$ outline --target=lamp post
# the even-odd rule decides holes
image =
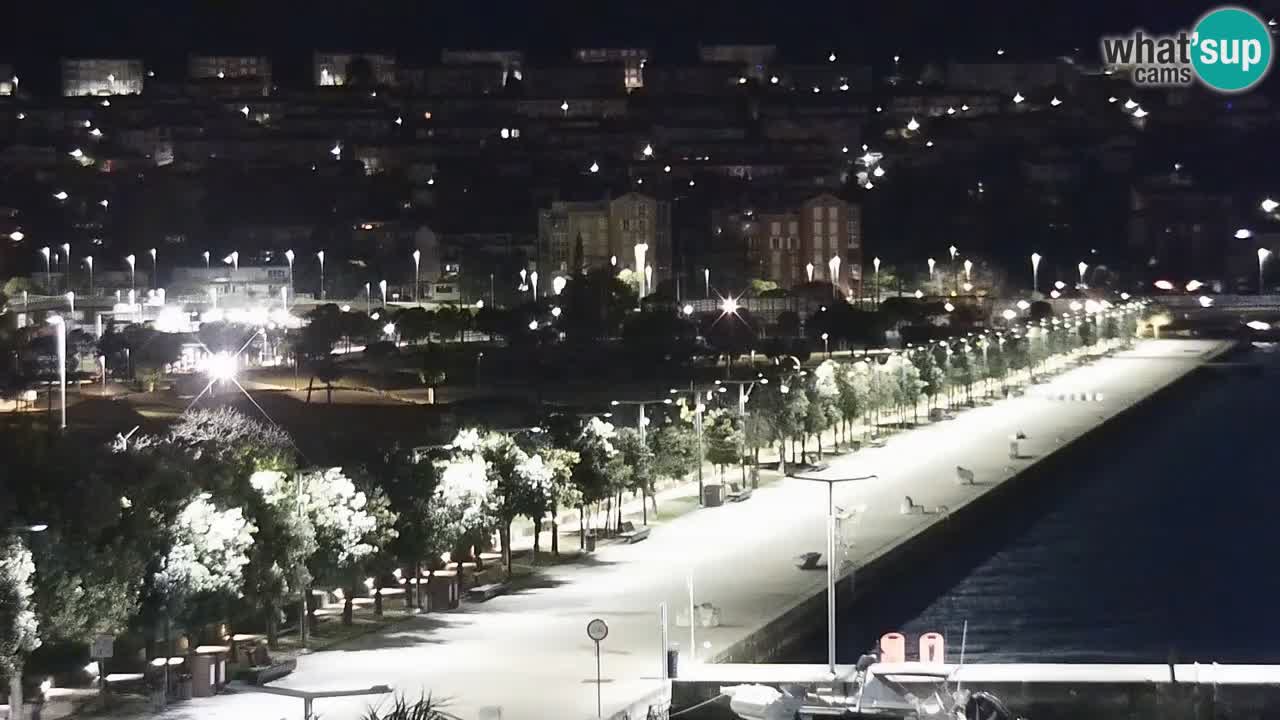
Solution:
[[[158,280],[157,251],[154,247],[148,250],[153,261],[153,275],[150,283],[152,287],[159,287]]]
[[[367,282],[363,285],[366,292],[366,315],[371,315],[371,284]]]
[[[65,286],[68,291],[72,289],[71,255],[71,247],[69,243],[63,243],[61,247],[62,247],[66,272]]]
[[[130,254],[125,257],[130,269],[131,289],[132,294],[136,289],[136,259],[134,255]]]
[[[385,280],[380,280],[379,285],[381,297],[381,302],[383,307],[385,307],[387,302],[387,284]]]
[[[205,262],[206,266],[207,273],[210,269],[210,252],[207,250],[202,252],[202,256]]]
[[[94,264],[92,255],[87,255],[84,261],[88,270],[88,279],[89,293],[92,297],[94,293],[94,279],[93,274]]]
[[[47,245],[39,249],[44,258],[46,265],[46,292],[52,292],[50,249]]]
[[[955,262],[957,257],[958,249],[953,244],[948,248],[949,250],[954,277],[955,277],[956,292],[958,295],[959,289],[959,274],[955,267]]]
[[[537,288],[539,276],[538,272],[535,270],[529,273],[529,281],[532,296],[536,302],[537,296]]]
[[[824,352],[829,360],[832,357],[829,348],[829,335],[826,331],[821,334],[821,338],[824,343]]]
[[[325,258],[325,250],[319,250],[316,255],[319,261],[320,277],[320,299],[325,300],[324,266]]]
[[[703,470],[704,455],[703,444],[703,413],[705,406],[702,401],[701,393],[696,390],[694,382],[690,381],[689,391],[694,407],[694,427],[696,436],[697,448],[696,467],[698,482],[698,502],[701,507],[704,501],[704,494],[703,489],[704,485]],[[670,394],[678,394],[679,390],[671,389]]]
[[[1259,248],[1257,251],[1258,265],[1258,279],[1259,277],[1258,291],[1260,295],[1264,293],[1264,264],[1267,258],[1271,255],[1271,251],[1265,248]]]
[[[48,321],[57,328],[57,341],[56,348],[58,360],[58,371],[60,391],[60,429],[65,430],[67,426],[66,413],[66,322],[59,316],[53,316]]]
[[[973,263],[970,259],[966,259],[963,264],[965,275],[965,280],[966,284],[971,284],[971,272],[973,267]]]
[[[833,298],[838,297],[839,270],[841,261],[839,256],[832,256],[828,263],[833,290]]]
[[[927,260],[930,283],[934,280],[934,272],[936,263],[935,259],[930,257]]]
[[[836,521],[834,499],[834,487],[836,483],[876,479],[877,475],[839,478],[818,477],[809,475],[790,475],[791,478],[810,481],[824,482],[828,484],[827,551],[827,593],[828,645],[828,671],[834,678],[836,661],[835,580],[835,531]],[[826,468],[819,468],[820,472]]]
[[[290,298],[294,295],[294,277],[293,270],[295,255],[292,249],[287,249],[284,254],[287,261],[289,270],[288,283],[288,294]],[[288,304],[286,301],[285,309],[287,310]]]
[[[709,281],[709,268],[704,268],[703,272],[704,276],[704,287],[705,293],[704,297],[710,298]]]
[[[642,298],[647,294],[647,287],[645,271],[645,260],[648,248],[647,243],[636,243],[633,250],[635,261],[635,271],[639,278],[638,282],[640,287],[639,297]]]
[[[415,249],[412,254],[412,256],[414,263],[414,287],[412,297],[415,304],[418,302],[420,267],[420,262],[421,254],[420,250]]]
[[[812,283],[813,279],[814,271],[815,267],[813,263],[807,263],[805,267],[807,276],[807,282]]]
[[[1079,285],[1083,287],[1085,284],[1085,278],[1088,267],[1089,267],[1087,263],[1081,261],[1077,267],[1079,275]]]
[[[873,262],[875,283],[875,304],[877,311],[880,303],[880,289],[879,274],[881,263],[879,256],[873,258]]]
[[[769,382],[767,378],[759,378],[755,380],[715,380],[716,386],[730,385],[737,385],[739,389],[738,398],[738,412],[741,429],[739,433],[739,458],[743,485],[745,489],[747,478],[745,464],[745,445],[746,425],[745,406],[756,383],[765,384]]]
[[[1030,257],[1033,273],[1033,295],[1038,292],[1038,269],[1042,256],[1039,254],[1033,252]]]

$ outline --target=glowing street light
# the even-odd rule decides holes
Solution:
[[[387,287],[387,283],[385,279],[379,281],[379,285],[382,303],[382,306],[386,306]]]
[[[682,312],[685,317],[690,317],[694,312],[694,307],[690,304],[685,304],[682,309]]]
[[[653,156],[654,152],[651,144],[646,144],[642,151],[642,155],[646,158],[650,158]]]
[[[158,278],[157,255],[157,251],[154,247],[149,249],[149,253],[153,262],[153,267],[152,284],[158,288]]]
[[[135,255],[131,254],[124,257],[129,266],[131,282],[131,294],[136,288],[136,260]]]
[[[84,262],[88,270],[88,280],[89,294],[94,295],[94,279],[93,275],[94,267],[94,260],[92,254],[85,257]]]
[[[42,254],[46,264],[46,287],[47,289],[52,287],[51,276],[51,270],[50,249],[47,245],[40,249],[40,253]]]
[[[1084,286],[1086,273],[1088,268],[1088,264],[1082,261],[1077,266],[1079,274],[1080,282],[1080,286]]]
[[[207,272],[210,268],[210,252],[207,250],[202,252],[202,256],[205,262]]]
[[[1016,92],[1013,98],[1013,102],[1016,104],[1020,104],[1026,99],[1022,96],[1020,92]]]
[[[26,237],[24,233],[19,230],[15,230],[9,234],[9,239],[15,242],[20,242]]]
[[[936,264],[936,260],[930,257],[927,260],[930,281],[933,281],[934,277],[934,272]]]
[[[1235,231],[1234,236],[1237,239],[1247,239],[1252,238],[1253,234],[1251,230],[1244,228],[1240,228]]]
[[[232,265],[233,270],[238,271],[238,265],[239,255],[238,251],[232,251],[231,253],[223,258],[224,264]]]
[[[421,254],[420,250],[415,249],[412,254],[412,256],[414,263],[414,277],[415,281],[412,295],[414,303],[418,302],[420,263]]]
[[[1267,258],[1271,255],[1271,251],[1265,248],[1260,248],[1257,250],[1259,283],[1259,294],[1264,293],[1264,265]]]
[[[727,314],[736,314],[740,307],[740,306],[736,298],[730,297],[722,299],[721,306],[722,313]]]
[[[1016,303],[1016,307],[1021,311],[1026,312],[1031,307],[1031,303],[1024,299],[1025,300],[1020,300]]]
[[[594,174],[599,172],[600,168],[598,162],[593,161],[589,168],[589,171]]]
[[[49,323],[54,325],[57,330],[57,341],[56,348],[58,359],[58,366],[60,402],[60,429],[65,430],[67,426],[66,413],[66,359],[67,331],[66,324],[62,317],[55,315],[49,318]]]
[[[1133,112],[1133,117],[1138,119],[1142,119],[1149,115],[1147,111],[1140,107]]]
[[[1280,208],[1280,203],[1268,197],[1261,201],[1260,206],[1264,213],[1271,213]]]
[[[1212,297],[1202,295],[1197,299],[1201,307],[1206,309],[1212,307],[1214,300]]]
[[[288,292],[291,297],[294,292],[294,281],[293,270],[295,255],[292,249],[287,249],[284,254],[287,261],[289,270],[288,283]]]
[[[1246,323],[1246,326],[1256,331],[1265,331],[1271,329],[1271,324],[1264,321],[1254,320]]]
[[[536,299],[538,295],[537,290],[539,276],[538,272],[535,270],[529,274],[530,285],[532,296]]]
[[[917,299],[921,299],[925,296],[921,289],[917,289],[914,294],[915,298]]]
[[[809,283],[812,283],[813,281],[815,266],[811,263],[807,263],[805,267],[807,275],[807,279]]]
[[[53,196],[56,199],[60,201],[64,201],[68,199],[69,195],[64,191],[59,191],[53,194]]]
[[[919,129],[920,125],[916,119],[913,117],[907,122],[906,129],[909,131],[914,132]]]
[[[563,276],[556,276],[552,282],[552,288],[555,295],[559,296],[567,285],[567,279]]]
[[[948,301],[948,302],[944,303],[944,310],[949,313],[953,312],[956,308],[952,303]]]
[[[828,262],[829,275],[832,285],[833,297],[837,296],[839,280],[839,271],[841,263],[839,256],[833,256]]]
[[[1001,315],[1006,321],[1010,321],[1014,320],[1017,316],[1017,312],[1012,309],[1005,309]]]
[[[709,275],[710,271],[708,267],[704,267],[703,271],[704,279],[704,283],[705,297],[710,298],[709,281]]]
[[[320,295],[321,301],[325,299],[324,267],[325,259],[325,250],[321,250],[316,253],[319,262],[320,278]]]
[[[1158,280],[1154,282],[1154,286],[1158,289],[1167,291],[1172,290],[1174,287],[1173,283],[1167,280]],[[1259,255],[1260,265],[1263,257],[1260,251]]]
[[[1066,283],[1062,281],[1055,281],[1054,285],[1055,289],[1060,291],[1066,288]]]
[[[963,264],[966,282],[966,284],[971,283],[971,273],[973,266],[972,260],[966,259]]]
[[[1187,292],[1194,292],[1205,284],[1200,281],[1193,279],[1186,284],[1185,288]]]
[[[1128,98],[1124,103],[1123,107],[1128,110],[1132,110],[1138,107],[1138,103],[1133,100],[1132,98]]]
[[[877,256],[873,258],[873,262],[875,285],[875,302],[877,309],[879,305],[880,291],[879,274],[881,263],[881,259]]]

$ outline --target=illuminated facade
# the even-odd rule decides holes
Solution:
[[[141,94],[144,82],[144,66],[141,59],[75,58],[61,60],[62,95],[66,97],[81,96],[103,96]]]
[[[350,83],[349,70],[353,60],[362,59],[368,62],[374,84],[390,86],[396,84],[397,61],[393,55],[374,53],[353,53],[347,52],[329,53],[315,52],[313,56],[313,81],[316,86],[342,86]]]

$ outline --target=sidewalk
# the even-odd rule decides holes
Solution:
[[[452,612],[415,617],[383,633],[302,658],[297,672],[276,684],[297,689],[351,689],[386,683],[413,697],[425,691],[453,699],[449,710],[467,719],[501,716],[505,720],[596,717],[595,647],[584,631],[591,618],[605,619],[611,632],[601,645],[604,682],[600,685],[606,716],[664,691],[658,607],[665,603],[671,618],[668,641],[679,649],[681,671],[692,671],[825,587],[823,574],[797,570],[795,556],[825,547],[826,487],[785,479],[761,489],[745,502],[692,512],[662,525],[644,543],[602,545],[586,564],[547,567],[535,586]],[[960,508],[1048,454],[1196,367],[1222,345],[1207,341],[1151,341],[1111,359],[1067,371],[1024,396],[958,414],[956,418],[892,436],[884,446],[830,459],[831,476],[877,475],[876,479],[836,488],[836,503],[842,507],[864,505],[849,556],[862,566],[946,516],[932,513],[901,515],[898,508],[905,494],[926,507]],[[195,720],[298,719],[302,704],[285,698],[243,693],[183,703],[164,717]],[[691,600],[720,608],[721,626],[712,628],[675,627],[676,616]],[[362,699],[319,701],[315,710],[329,720],[354,720],[368,703]],[[1028,433],[1024,459],[1009,460],[1006,438],[1020,429]],[[972,469],[980,483],[960,486],[954,477],[957,464]],[[1059,395],[1087,393],[1100,399],[1067,403]]]

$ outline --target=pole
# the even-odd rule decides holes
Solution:
[[[597,677],[596,685],[597,689],[597,717],[602,719],[602,693],[601,688],[602,684],[600,650],[600,644],[598,640],[595,643],[595,650]]]
[[[58,323],[57,347],[59,362],[59,372],[60,394],[61,407],[60,412],[60,429],[65,430],[67,426],[66,399],[66,324],[64,320]]]
[[[836,646],[835,595],[835,533],[834,482],[828,482],[829,507],[828,512],[827,565],[827,580],[828,658],[829,672],[834,678],[836,657],[835,650]]]
[[[692,570],[690,570],[687,576],[687,582],[689,605],[688,603],[689,615],[689,642],[690,652],[689,659],[691,663],[696,659],[695,626],[696,622],[695,617],[694,588],[694,583]]]
[[[666,654],[669,643],[668,636],[668,612],[666,602],[659,603],[660,629],[660,644],[661,678],[665,679],[669,679],[669,671]]]
[[[700,393],[695,392],[694,382],[691,381],[691,392],[693,396],[695,413],[695,429],[697,440],[697,457],[696,461],[698,482],[698,502],[700,506],[703,504],[704,490],[703,465],[704,461],[703,436],[702,405]]]
[[[745,414],[746,392],[745,384],[739,384],[739,420],[740,424],[739,433],[739,462],[741,470],[742,486],[742,490],[746,491],[747,483],[747,476],[745,466],[745,447],[746,421]]]

